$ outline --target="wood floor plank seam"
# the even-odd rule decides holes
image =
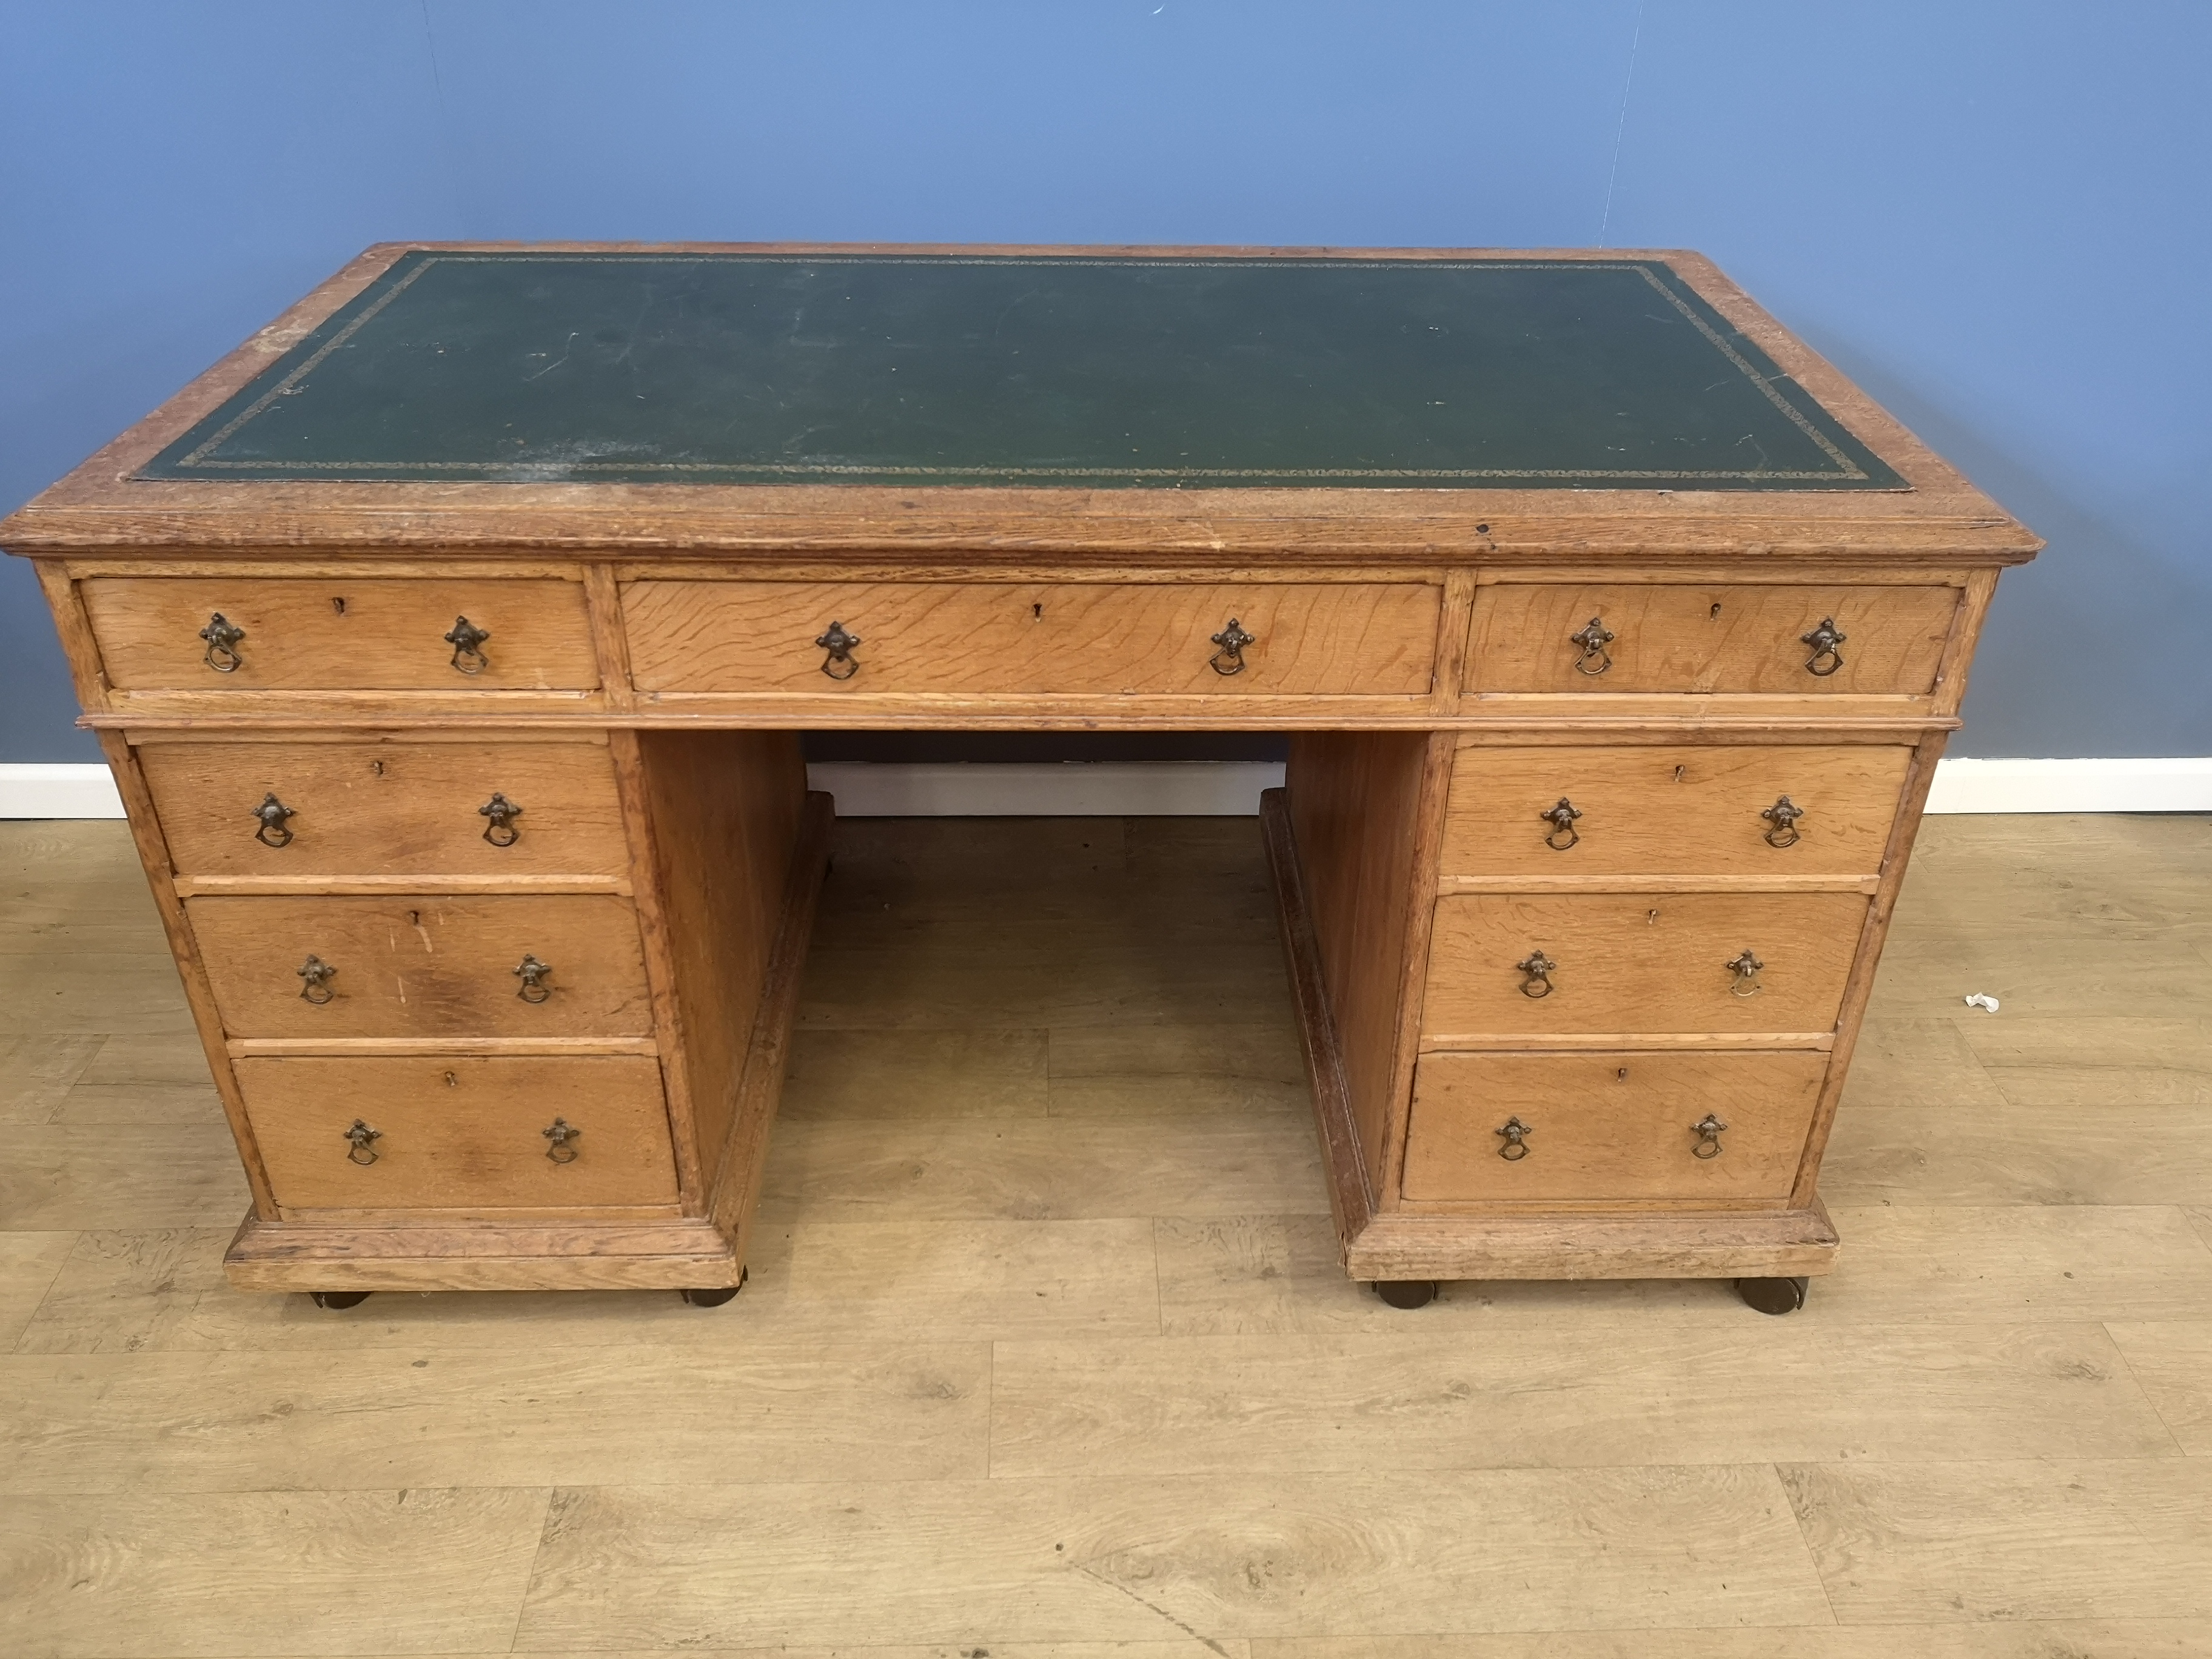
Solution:
[[[537,1542],[532,1549],[531,1559],[522,1576],[520,1590],[516,1598],[514,1618],[509,1626],[506,1647],[501,1650],[512,1655],[519,1640],[538,1563],[543,1556],[548,1538],[553,1529],[557,1487],[546,1490],[545,1504],[540,1517]]]
[[[70,1256],[76,1250],[81,1234],[73,1231],[56,1237],[66,1237],[69,1243],[52,1248],[48,1253],[52,1260],[52,1271],[46,1273],[30,1311],[24,1318],[21,1328],[10,1336],[9,1351],[11,1354],[21,1351],[55,1285],[58,1282]],[[9,1270],[15,1270],[11,1261]]]
[[[2130,1359],[2126,1345],[2112,1328],[2115,1321],[2101,1321],[2102,1328],[2112,1342],[2122,1366],[2125,1368],[2150,1408],[2164,1425],[2174,1445],[2177,1455],[2185,1457],[2194,1455],[2185,1443],[2166,1410],[2160,1407],[2156,1393],[2144,1382],[2134,1363]]]
[[[1769,1465],[1778,1486],[1784,1491],[1806,1559],[1827,1607],[1831,1626],[1841,1626],[1844,1622],[1838,1615],[1828,1576],[1821,1568],[1818,1548],[1807,1526],[1804,1513],[1795,1499],[1795,1494],[1784,1476],[1783,1467],[1779,1462]]]

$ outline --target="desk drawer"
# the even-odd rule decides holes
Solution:
[[[644,691],[803,693],[862,692],[1002,694],[1427,694],[1431,689],[1441,591],[1430,584],[1105,584],[801,583],[642,580],[624,587],[624,614],[635,684]],[[856,641],[838,662],[822,644],[835,623]],[[1213,636],[1245,641],[1231,653]]]
[[[643,1057],[431,1056],[398,1058],[249,1058],[235,1062],[236,1073],[275,1197],[287,1209],[548,1208],[674,1204],[676,1177],[657,1061]],[[543,1132],[558,1121],[577,1131],[573,1162],[556,1163],[547,1155],[555,1144]],[[363,1127],[362,1164],[347,1133],[357,1122]]]
[[[1428,1054],[1418,1066],[1402,1191],[1408,1201],[1563,1204],[1646,1200],[1707,1204],[1786,1201],[1794,1181],[1825,1071],[1826,1055],[1808,1053],[1682,1054],[1622,1052],[1601,1054]]]
[[[599,684],[580,583],[551,579],[94,577],[80,585],[108,681],[118,690],[425,690],[591,689]]]
[[[188,876],[311,877],[320,875],[619,875],[628,869],[627,848],[610,753],[603,744],[583,743],[239,743],[163,742],[143,744],[137,752],[179,873]],[[271,796],[290,813],[267,832],[257,812]],[[483,811],[496,794],[521,812],[501,823]]]
[[[1470,640],[1469,684],[1481,692],[1929,694],[1959,602],[1959,589],[1937,586],[1504,583],[1480,589]],[[1838,637],[1832,652],[1823,652],[1824,628]]]
[[[1814,1034],[1832,1030],[1869,900],[1855,893],[1480,895],[1442,897],[1436,909],[1423,1025],[1431,1038],[1448,1047],[1453,1036],[1497,1034]],[[1760,966],[1753,977],[1742,978],[1730,966],[1747,951]],[[1540,955],[1550,969],[1540,975],[1526,966]]]
[[[653,1023],[635,918],[629,899],[599,896],[198,896],[185,907],[228,1036],[235,1037],[623,1036],[648,1035]]]
[[[1510,747],[1469,746],[1456,754],[1447,811],[1441,869],[1444,877],[1664,875],[1761,876],[1871,876],[1878,873],[1911,754],[1908,747],[1863,744],[1827,746],[1678,745]]]

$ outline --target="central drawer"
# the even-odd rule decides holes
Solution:
[[[862,692],[1000,694],[1426,695],[1431,688],[1441,589],[1429,583],[1289,584],[796,583],[644,580],[623,587],[623,613],[635,684],[646,692]]]
[[[624,1036],[648,1035],[653,1026],[636,921],[629,900],[601,896],[195,896],[185,907],[228,1036],[234,1037]]]
[[[1440,1044],[1494,1034],[1817,1034],[1832,1030],[1870,900],[1856,893],[1638,894],[1479,894],[1443,897],[1437,902],[1423,1023],[1424,1032]],[[1756,968],[1738,970],[1747,953]]]
[[[177,872],[185,876],[298,878],[351,874],[483,876],[621,875],[628,869],[628,850],[611,760],[605,744],[576,742],[324,743],[144,743],[137,751]],[[273,800],[273,826],[258,815]]]
[[[248,1058],[235,1062],[236,1074],[275,1198],[287,1209],[544,1208],[674,1204],[678,1192],[658,1066],[649,1057],[448,1056]],[[548,1128],[579,1131],[573,1139],[548,1137]],[[564,1163],[548,1156],[557,1149],[575,1154]]]
[[[386,579],[264,577],[94,577],[80,585],[106,678],[117,690],[588,690],[599,684],[581,583],[550,578]]]
[[[1622,1052],[1602,1054],[1428,1054],[1418,1066],[1401,1191],[1409,1201],[1553,1204],[1638,1200],[1782,1203],[1791,1190],[1825,1072],[1826,1055],[1808,1053],[1684,1054]]]

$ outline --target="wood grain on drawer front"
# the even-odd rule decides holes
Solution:
[[[228,1036],[238,1037],[616,1036],[647,1035],[653,1023],[635,918],[629,899],[599,896],[198,896],[185,907]],[[524,1000],[518,968],[526,956],[549,966],[543,1002]],[[319,986],[327,1002],[310,1003],[300,969],[310,955],[334,971]]]
[[[1807,1053],[1680,1054],[1623,1052],[1601,1054],[1426,1054],[1417,1069],[1402,1191],[1407,1200],[1553,1204],[1643,1200],[1715,1203],[1788,1200],[1826,1067],[1826,1055]],[[1502,1158],[1499,1129],[1512,1117],[1526,1127],[1526,1156],[1514,1162]],[[1717,1133],[1717,1154],[1702,1160],[1694,1154],[1706,1141],[1694,1127],[1710,1113],[1728,1127]]]
[[[1477,596],[1470,647],[1468,684],[1480,692],[1928,694],[1959,604],[1960,590],[1942,586],[1508,583],[1483,586]],[[1844,635],[1841,667],[1825,676],[1808,671],[1813,649],[1802,638],[1827,619]],[[1604,647],[1612,663],[1600,674],[1582,672],[1583,648],[1571,639],[1595,618],[1615,637]]]
[[[185,876],[304,877],[319,874],[432,875],[619,875],[628,869],[628,852],[611,761],[605,745],[583,743],[148,743],[137,750],[177,869]],[[292,810],[289,844],[271,848],[257,840],[254,811],[271,793]],[[495,791],[522,808],[514,845],[496,847],[483,839],[490,822],[479,811]]]
[[[235,1061],[236,1073],[276,1201],[286,1208],[377,1209],[636,1206],[676,1202],[676,1176],[656,1060],[630,1056],[558,1057],[447,1055],[417,1058],[250,1058]],[[555,1164],[543,1132],[558,1118],[582,1132],[572,1163]],[[374,1164],[349,1163],[346,1131],[357,1119],[376,1132]]]
[[[1870,876],[1878,872],[1912,751],[1903,745],[1464,746],[1456,754],[1447,811],[1441,869],[1444,878],[1506,875],[1563,878],[1620,875]],[[1765,838],[1788,839],[1776,820],[1760,817],[1784,799],[1804,815],[1790,825],[1795,842],[1778,847]],[[1582,815],[1567,824],[1572,842],[1543,816],[1564,800]]]
[[[93,577],[80,586],[108,680],[118,690],[425,690],[591,689],[599,684],[580,583],[545,578],[399,579],[229,577]],[[228,673],[210,667],[201,632],[217,612],[244,634],[234,647],[239,665]],[[473,627],[487,630],[479,672],[465,674],[453,665],[455,646],[443,638],[464,615]]]
[[[1423,1025],[1430,1038],[1498,1033],[1820,1033],[1832,1030],[1869,901],[1850,892],[1798,894],[1478,894],[1441,897],[1435,914]],[[1518,963],[1539,951],[1554,963],[1549,995],[1527,996]],[[1763,964],[1756,995],[1738,997],[1728,963],[1747,948]]]
[[[988,694],[1426,694],[1431,689],[1441,589],[1427,584],[842,584],[641,580],[623,589],[634,682],[647,691],[822,693],[826,690]],[[835,620],[861,641],[850,653],[859,670],[842,683],[822,673],[826,652],[814,642]],[[1234,619],[1252,637],[1241,673],[1222,674],[1208,665],[1218,648],[1211,641]]]

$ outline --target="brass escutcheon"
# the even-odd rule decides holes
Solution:
[[[1573,825],[1583,814],[1573,807],[1569,799],[1563,796],[1553,808],[1539,814],[1540,819],[1553,825],[1545,838],[1545,844],[1554,850],[1565,851],[1578,843],[1579,836]],[[1564,842],[1559,838],[1562,834],[1567,838]]]
[[[1578,672],[1589,676],[1601,675],[1613,665],[1606,647],[1617,638],[1616,635],[1604,627],[1601,617],[1593,616],[1581,630],[1569,636],[1570,641],[1581,648],[1581,655],[1576,665]]]
[[[334,965],[325,963],[311,952],[296,972],[302,981],[301,998],[313,1006],[323,1006],[334,999],[334,991],[328,982],[338,970]]]
[[[1802,837],[1795,824],[1805,816],[1804,809],[1798,808],[1785,793],[1771,806],[1762,811],[1759,816],[1770,825],[1763,837],[1769,845],[1778,848],[1785,848],[1796,843]]]
[[[1723,966],[1735,976],[1731,988],[1732,995],[1747,998],[1759,994],[1762,988],[1757,978],[1764,965],[1748,947]]]
[[[1692,1127],[1692,1132],[1700,1138],[1692,1149],[1692,1156],[1701,1160],[1710,1160],[1719,1156],[1723,1149],[1718,1136],[1729,1126],[1710,1111],[1700,1121]]]
[[[509,800],[500,792],[495,791],[487,803],[477,810],[488,822],[482,838],[496,848],[512,846],[519,838],[519,828],[514,822],[524,811],[523,808]]]
[[[1255,642],[1255,637],[1243,629],[1238,618],[1231,617],[1224,630],[1211,636],[1209,641],[1219,648],[1209,659],[1209,664],[1218,675],[1228,676],[1242,672],[1246,665],[1242,654],[1244,648]]]
[[[579,1149],[573,1144],[581,1134],[580,1129],[567,1124],[564,1118],[556,1116],[552,1124],[540,1133],[549,1142],[546,1155],[550,1161],[562,1164],[574,1162],[579,1155]]]
[[[1548,958],[1540,949],[1514,966],[1525,976],[1520,988],[1523,994],[1533,999],[1539,999],[1551,994],[1554,988],[1547,976],[1559,965]]]
[[[857,673],[861,665],[851,655],[852,650],[864,641],[860,637],[847,631],[841,621],[833,619],[828,629],[813,642],[828,653],[820,671],[834,680],[848,680]]]
[[[296,812],[283,804],[272,791],[251,815],[258,821],[254,838],[269,847],[280,848],[289,844],[294,838],[286,821]]]
[[[349,1143],[348,1160],[365,1167],[376,1162],[380,1155],[371,1144],[382,1138],[382,1133],[368,1126],[363,1119],[356,1118],[342,1137]]]
[[[1516,1115],[1510,1117],[1504,1125],[1493,1132],[1504,1139],[1498,1154],[1505,1161],[1516,1162],[1525,1158],[1530,1151],[1526,1139],[1532,1130]]]
[[[551,966],[536,958],[534,954],[526,953],[520,964],[512,971],[521,981],[517,993],[518,997],[528,1003],[541,1004],[549,1000],[552,988],[544,981],[552,970]]]
[[[453,628],[442,636],[444,641],[454,647],[450,665],[461,673],[472,676],[480,673],[489,663],[481,647],[491,637],[489,630],[476,626],[464,615],[458,616]]]
[[[220,611],[211,613],[208,624],[197,635],[205,642],[203,661],[213,671],[226,674],[236,672],[243,662],[235,647],[246,635],[245,630],[228,620]]]
[[[1826,678],[1837,672],[1844,663],[1838,647],[1849,637],[1837,629],[1832,617],[1824,617],[1814,629],[1800,636],[1801,641],[1813,647],[1813,653],[1805,664],[1806,670],[1816,677]]]

